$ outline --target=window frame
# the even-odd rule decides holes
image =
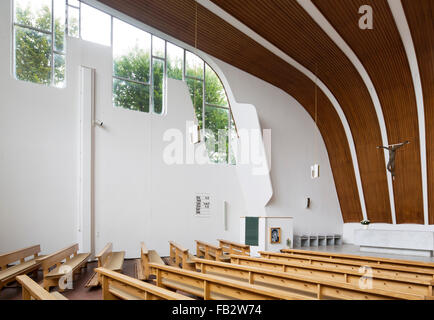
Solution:
[[[16,22],[16,4],[17,0],[12,0],[12,37],[13,63],[12,67],[15,80],[20,81],[32,83],[38,85],[60,89],[65,89],[67,85],[66,80],[67,80],[66,75],[66,61],[67,43],[66,39],[67,25],[67,0],[65,3],[65,24],[64,37],[63,52],[55,49],[55,23],[54,12],[55,0],[50,0],[51,4],[51,23],[50,25],[51,31],[41,29],[31,26],[27,26]],[[50,52],[51,50],[50,61],[50,83],[45,84],[21,79],[18,78],[16,72],[16,62],[17,64],[16,55],[17,51],[16,42],[16,28],[18,27],[24,29],[31,30],[42,34],[49,35],[51,39],[51,45]],[[65,65],[64,82],[64,86],[55,86],[55,55],[59,55],[64,57]]]

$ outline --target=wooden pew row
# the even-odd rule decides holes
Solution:
[[[281,252],[283,253],[290,254],[303,255],[309,257],[322,257],[327,258],[331,260],[348,261],[355,262],[360,264],[373,263],[385,266],[403,266],[413,268],[417,268],[422,270],[431,271],[434,275],[434,262],[428,262],[409,260],[396,259],[379,257],[367,256],[362,256],[358,255],[337,253],[323,252],[303,250],[293,249],[282,249]]]
[[[18,250],[3,254],[0,255],[0,290],[9,283],[15,281],[17,276],[27,274],[32,272],[36,275],[39,268],[40,268],[40,263],[36,260],[40,258],[39,253],[41,252],[40,245],[33,246]],[[20,262],[10,267],[9,265],[16,262]],[[31,259],[26,260],[26,258],[30,257],[33,256]]]
[[[141,242],[140,259],[136,259],[135,270],[136,278],[140,280],[148,280],[150,275],[149,263],[152,263],[165,265],[164,261],[161,258],[158,253],[154,250],[148,250],[144,243],[145,242]]]
[[[58,292],[53,292],[51,293],[47,291],[37,283],[30,278],[26,275],[22,275],[15,278],[22,287],[22,299],[25,300],[69,300]]]
[[[361,273],[360,267],[342,269],[331,266],[311,265],[290,260],[278,260],[274,259],[258,258],[236,255],[231,255],[231,263],[246,266],[256,267],[260,268],[288,273],[295,275],[313,277],[338,282],[346,283],[358,286],[360,281],[364,281],[364,273]],[[409,293],[426,296],[433,296],[433,290],[434,280],[429,280],[401,277],[394,275],[390,275],[378,273],[371,275],[372,283],[372,287],[376,289],[381,289],[398,292]]]
[[[221,247],[223,251],[224,254],[228,254],[228,255],[232,254],[245,255],[249,256],[250,254],[250,246],[234,242],[221,239],[218,239],[219,243],[219,247]]]
[[[110,270],[118,272],[122,272],[123,262],[124,264],[125,251],[113,252],[113,243],[108,243],[96,256],[98,264],[98,267],[103,267]],[[84,287],[96,287],[101,285],[101,279],[99,275],[95,272],[91,278],[88,281]]]
[[[150,265],[151,273],[156,276],[156,285],[159,287],[164,287],[189,293],[207,300],[225,300],[230,299],[253,300],[318,300],[306,295],[298,294],[272,288],[268,288],[212,275],[203,274],[193,271],[151,263]]]
[[[95,270],[101,278],[102,284],[102,290],[103,300],[194,300],[191,298],[168,290],[133,278],[105,268],[96,268]]]
[[[78,252],[79,248],[77,243],[73,245],[65,248],[43,258],[37,260],[41,265],[43,272],[44,277],[43,284],[44,289],[49,291],[51,287],[56,287],[59,283],[59,279],[66,274],[61,271],[68,269],[72,270],[72,275],[80,273],[82,268],[86,267],[90,254],[88,253],[83,253],[79,254]],[[60,287],[58,291],[63,291]]]
[[[189,253],[189,251],[178,244],[172,241],[169,242],[170,246],[170,265],[178,267],[181,267],[182,269],[191,270],[195,271],[195,266],[194,261],[195,257]]]
[[[434,272],[422,268],[397,265],[387,265],[372,263],[360,263],[347,260],[331,259],[324,257],[308,257],[304,255],[290,254],[270,252],[260,252],[261,257],[274,260],[298,262],[306,265],[327,267],[339,270],[350,271],[348,270],[358,271],[361,266],[370,267],[374,276],[379,275],[387,275],[393,277],[426,280],[434,280]]]
[[[223,255],[223,251],[222,247],[218,247],[208,243],[202,241],[196,240],[195,239],[196,245],[196,256],[198,257],[202,257],[202,255],[205,259],[212,260],[226,262],[230,262],[230,257],[226,256]]]
[[[430,298],[420,295],[389,291],[381,289],[364,289],[352,284],[321,279],[316,277],[301,276],[279,271],[270,270],[254,267],[232,264],[201,259],[196,259],[196,268],[205,274],[211,274],[243,281],[267,287],[273,287],[292,292],[297,292],[301,291],[320,299],[366,300],[424,300]]]

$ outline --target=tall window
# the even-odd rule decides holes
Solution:
[[[68,36],[78,38],[80,37],[80,18],[81,12],[80,10],[81,6],[81,2],[77,0],[67,0],[67,27],[68,33],[67,31]]]
[[[122,21],[117,19],[113,19],[113,100],[115,106],[138,111],[149,112],[150,108],[150,99],[151,81],[150,77],[151,69],[151,35]]]
[[[205,65],[204,61],[189,51],[185,51],[185,75],[184,77],[190,90],[190,93],[200,128],[203,129],[204,109],[204,71]]]
[[[111,16],[97,9],[83,3],[80,8],[80,34],[82,39],[88,41],[96,43],[107,46],[111,46]]]
[[[231,122],[231,114],[223,85],[215,72],[206,64],[205,75],[205,128],[207,129],[205,135],[208,153],[210,160],[217,163],[228,162],[229,150],[229,134]]]
[[[16,78],[20,80],[29,81],[41,84],[61,87],[65,87],[65,15],[65,0],[14,0],[14,51],[15,55],[14,72]]]

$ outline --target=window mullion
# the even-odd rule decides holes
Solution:
[[[205,76],[206,69],[205,66],[205,61],[203,61],[203,71],[202,90],[202,118],[203,134],[204,138],[205,136],[205,132],[206,128],[205,123],[205,110],[206,106],[205,104],[206,88],[205,81],[206,83]]]
[[[153,88],[154,80],[153,82],[154,69],[153,64],[154,66],[153,59],[153,45],[154,39],[152,35],[151,36],[151,42],[150,61],[150,89],[149,87],[150,93],[150,98],[149,96],[150,102],[150,113],[154,113],[154,92]]]
[[[55,59],[54,58],[55,32],[54,27],[55,29],[54,16],[54,0],[52,0],[51,3],[52,4],[51,11],[51,40],[52,38],[51,45],[51,85],[54,85],[54,74],[55,70],[54,63]]]

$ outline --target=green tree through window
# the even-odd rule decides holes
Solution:
[[[56,18],[54,22],[54,37],[51,28],[52,10],[51,6],[46,5],[42,6],[36,10],[32,10],[29,4],[24,8],[19,1],[15,1],[15,73],[16,79],[42,84],[48,85],[52,84],[63,88],[65,79],[65,58],[64,54],[65,46],[65,21],[60,18]],[[55,51],[52,50],[52,41],[54,40]]]

